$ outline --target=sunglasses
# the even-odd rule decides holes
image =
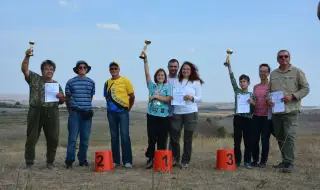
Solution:
[[[287,58],[290,56],[286,55],[281,55],[277,57],[280,59],[285,58]]]
[[[87,67],[83,66],[85,67],[80,66],[79,69],[87,69]]]
[[[118,68],[110,68],[110,70],[118,70]]]

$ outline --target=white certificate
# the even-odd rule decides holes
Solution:
[[[172,88],[172,94],[173,100],[171,101],[171,105],[185,105],[185,99],[184,101],[185,92],[184,88],[180,85],[173,85]]]
[[[45,83],[45,102],[58,102],[59,100],[60,99],[56,98],[57,93],[59,93],[59,84],[57,83]]]
[[[270,93],[270,97],[271,101],[275,104],[274,105],[272,108],[272,113],[280,113],[285,111],[285,106],[283,101],[281,100],[284,96],[283,92],[281,91],[276,91],[278,92],[274,92]]]
[[[249,105],[248,101],[250,98],[250,94],[238,94],[237,97],[237,113],[250,113],[250,103]]]

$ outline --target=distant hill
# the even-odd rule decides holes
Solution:
[[[203,103],[199,103],[199,110],[206,111],[230,110],[234,109],[234,102],[201,102]],[[12,105],[15,105],[17,101],[18,102],[22,105],[24,106],[28,106],[28,102],[29,96],[28,94],[15,94],[11,93],[12,94],[6,94],[2,93],[4,94],[0,94],[0,102]],[[141,111],[146,111],[148,102],[146,101],[136,101],[134,106],[133,109]],[[94,107],[103,108],[106,106],[105,100],[103,99],[95,99],[94,97],[93,104]],[[320,109],[320,107],[314,106],[303,106],[302,109],[310,110],[311,109]],[[62,107],[64,106],[66,105],[62,105]]]

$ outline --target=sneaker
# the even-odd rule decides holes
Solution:
[[[244,163],[245,168],[248,169],[252,169],[251,163]]]
[[[285,164],[282,162],[277,165],[273,165],[273,168],[276,168],[281,169],[285,168]]]
[[[251,162],[251,167],[258,167],[258,163],[256,162]]]
[[[173,167],[177,167],[181,169],[182,167],[182,166],[178,161],[174,160],[173,163]]]
[[[84,162],[80,162],[79,165],[79,166],[83,167],[81,166],[89,166],[88,161],[86,159]]]
[[[114,163],[113,162],[114,168],[115,168],[119,166],[120,166],[120,164]]]
[[[188,164],[182,164],[182,168],[185,169],[189,168],[188,167]]]
[[[151,169],[153,166],[153,159],[148,159],[146,165],[146,169]]]
[[[258,167],[262,168],[266,168],[266,163],[264,162],[260,162],[258,165]]]
[[[54,165],[53,163],[47,163],[47,168],[50,170],[57,170],[57,169]]]
[[[236,163],[236,168],[240,168],[240,163]]]
[[[285,166],[282,171],[284,173],[292,173],[294,169],[292,164],[285,164]]]
[[[132,164],[130,163],[126,163],[125,166],[125,168],[132,168]]]

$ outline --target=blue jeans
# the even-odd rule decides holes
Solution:
[[[131,142],[129,132],[129,113],[126,109],[125,111],[119,112],[112,112],[108,111],[107,114],[109,125],[111,137],[111,144],[112,148],[113,162],[117,164],[120,164],[120,156],[119,137],[119,129],[120,131],[121,140],[122,160],[123,164],[129,163],[132,164],[132,153]]]
[[[71,163],[75,161],[76,144],[79,132],[80,134],[80,142],[79,151],[77,155],[78,159],[80,163],[83,163],[87,161],[87,153],[89,141],[89,138],[91,133],[92,119],[88,120],[83,120],[80,115],[80,112],[78,112],[74,110],[70,110],[69,114],[68,123],[68,144],[67,151],[66,160]]]

